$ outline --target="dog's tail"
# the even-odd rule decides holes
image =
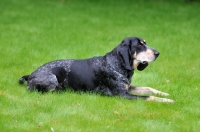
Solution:
[[[27,82],[30,75],[25,75],[21,77],[18,81],[20,84],[23,84],[26,80]]]

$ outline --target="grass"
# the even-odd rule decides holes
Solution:
[[[1,0],[0,5],[0,72],[0,125],[1,131],[51,131],[53,128],[55,132],[64,131],[69,131],[73,132],[78,131],[104,131],[125,132],[132,131],[159,132],[200,131],[200,99],[199,95],[200,91],[199,86],[200,79],[199,75],[200,55],[199,51],[200,47],[200,28],[199,21],[200,3],[196,2],[186,2],[183,0],[172,1],[174,0],[135,0],[95,1],[87,0],[83,1],[79,0],[47,0],[43,1],[37,0],[33,1],[29,0]],[[170,93],[170,98],[176,101],[174,104],[168,104],[152,102],[139,101],[132,101],[115,97],[106,97],[89,93],[81,94],[71,92],[67,92],[59,94],[53,94],[49,93],[43,94],[27,91],[25,85],[19,85],[17,81],[21,76],[30,73],[41,65],[51,60],[75,58],[80,59],[103,55],[111,50],[127,36],[138,36],[144,38],[151,47],[154,47],[162,53],[156,62],[152,63],[149,67],[142,72],[136,71],[131,84],[138,86],[150,86],[162,91]]]

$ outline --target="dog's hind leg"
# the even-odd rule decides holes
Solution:
[[[28,82],[28,90],[32,90],[36,89],[36,90],[44,92],[49,91],[54,91],[55,89],[60,87],[60,86],[56,77],[54,74],[42,75],[40,73],[40,76],[36,76],[30,77],[29,81]]]

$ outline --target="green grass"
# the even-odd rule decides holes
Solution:
[[[67,131],[75,132],[80,131],[87,132],[102,131],[125,132],[133,131],[140,132],[196,132],[200,131],[200,96],[199,98],[200,88],[199,66],[200,64],[200,23],[199,25],[200,17],[200,3],[196,2],[186,2],[183,0],[133,0],[112,0],[114,1],[100,0],[96,1],[88,0],[83,1],[79,0],[1,0],[0,3],[0,130],[5,132],[10,131],[45,131],[50,132],[52,127],[55,132]],[[51,60],[75,58],[80,59],[102,55],[110,51],[120,43],[122,39],[128,36],[138,36],[145,39],[148,45],[157,49],[161,54],[158,59],[142,72],[136,71],[131,84],[138,86],[149,86],[170,94],[169,98],[177,101],[173,104],[169,104],[141,101],[132,101],[115,97],[106,97],[88,93],[80,94],[72,92],[67,92],[59,94],[43,94],[27,91],[25,85],[18,85],[18,79],[23,75],[28,74],[41,65]]]

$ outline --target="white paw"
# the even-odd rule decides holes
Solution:
[[[170,99],[165,98],[161,98],[153,96],[149,96],[147,99],[147,101],[154,101],[161,102],[170,103],[174,103],[174,101]]]

